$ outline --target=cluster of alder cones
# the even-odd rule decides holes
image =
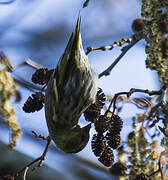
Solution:
[[[91,141],[92,146],[92,150],[95,155],[95,156],[99,157],[98,160],[103,164],[108,167],[109,167],[113,164],[114,160],[113,149],[117,149],[120,145],[121,140],[120,133],[123,123],[120,117],[119,116],[114,114],[109,117],[106,113],[102,116],[101,111],[104,107],[106,98],[102,90],[99,88],[97,92],[96,102],[94,104],[90,105],[88,109],[84,112],[84,116],[86,120],[94,124],[95,129],[97,133],[93,135],[92,142]],[[28,97],[28,98],[23,107],[23,110],[28,113],[38,111],[43,108],[44,104],[44,99],[45,95],[41,92],[37,92]],[[47,85],[48,81],[49,81],[50,77],[54,70],[53,69],[49,70],[46,68],[39,68],[32,76],[32,82],[36,84],[43,85]]]

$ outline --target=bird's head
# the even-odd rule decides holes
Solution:
[[[89,124],[86,126],[81,128],[78,124],[73,130],[70,130],[65,133],[64,134],[61,139],[58,140],[60,141],[56,141],[59,139],[56,140],[55,138],[55,142],[58,147],[63,151],[67,153],[76,153],[80,151],[87,145],[89,138],[89,133],[91,126],[91,124]]]

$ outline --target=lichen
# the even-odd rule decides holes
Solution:
[[[12,148],[14,148],[16,144],[16,141],[18,138],[22,133],[19,127],[16,116],[14,108],[12,104],[12,98],[18,94],[18,87],[10,74],[7,70],[7,68],[3,67],[4,68],[0,69],[0,114],[4,120],[5,124],[9,127],[12,132],[10,146]]]
[[[145,18],[145,23],[144,32],[146,43],[147,43],[146,48],[147,57],[146,60],[146,66],[152,70],[156,70],[159,76],[160,81],[164,86],[168,87],[168,44],[167,46],[168,42],[167,28],[168,24],[167,25],[168,15],[168,1],[164,0],[159,1],[157,0],[143,0],[142,3],[141,15]],[[162,28],[165,27],[165,29]]]

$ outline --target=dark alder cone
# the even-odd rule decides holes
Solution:
[[[101,115],[95,123],[95,129],[98,133],[102,133],[106,132],[109,126],[109,125],[108,121],[111,119],[103,115]]]
[[[92,139],[91,144],[92,150],[96,157],[97,156],[101,156],[101,155],[106,147],[106,142],[105,138],[103,134],[94,134]]]
[[[104,94],[102,90],[103,89],[98,88],[100,89],[97,92],[96,101],[95,103],[90,105],[86,111],[84,112],[84,116],[87,121],[95,123],[93,122],[96,122],[99,117],[101,113],[101,109],[102,109],[105,103],[104,104],[105,99],[106,99]]]
[[[49,80],[51,75],[54,71],[54,69],[49,70],[46,68],[39,68],[41,69],[37,69],[36,71],[32,76],[32,81],[33,83],[42,85],[47,84]]]
[[[120,134],[107,133],[107,139],[108,141],[107,142],[110,147],[114,149],[117,149],[120,145],[121,141],[121,137]]]
[[[44,99],[44,95],[40,92],[36,92],[35,94],[32,94],[32,98],[30,95],[28,98],[23,107],[23,109],[26,113],[30,113],[33,112],[38,111],[43,108]]]
[[[138,175],[137,175],[135,179],[133,180],[148,180],[147,176],[143,173],[142,173]]]
[[[121,118],[120,117],[120,116],[114,114],[111,119],[111,126],[109,130],[110,130],[110,132],[116,133],[120,133],[121,130],[123,126],[123,122]]]
[[[110,169],[110,173],[117,176],[120,176],[126,174],[124,172],[127,168],[125,163],[119,161],[119,162],[116,163],[112,165],[112,167]]]
[[[93,123],[97,121],[98,117],[100,116],[100,112],[99,109],[95,109],[95,105],[93,104],[84,112],[84,116],[86,120]]]
[[[114,157],[113,152],[111,148],[107,147],[103,152],[99,159],[98,159],[101,163],[107,167],[110,167],[112,165],[114,161]]]
[[[144,24],[144,19],[140,18],[138,18],[134,20],[132,24],[132,30],[136,33],[137,33],[143,30],[144,28],[145,22]]]

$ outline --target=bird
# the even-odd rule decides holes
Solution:
[[[80,32],[81,17],[79,14],[77,21],[75,31],[71,35],[63,54],[60,58],[57,65],[52,74],[46,88],[45,93],[45,113],[46,121],[51,139],[55,142],[56,146],[61,150],[66,153],[76,153],[80,151],[87,145],[89,138],[89,132],[91,127],[90,123],[83,127],[79,126],[79,119],[82,114],[91,104],[95,103],[96,99],[97,87],[98,79],[98,75],[94,67],[90,63],[88,57],[83,49],[81,33]]]

